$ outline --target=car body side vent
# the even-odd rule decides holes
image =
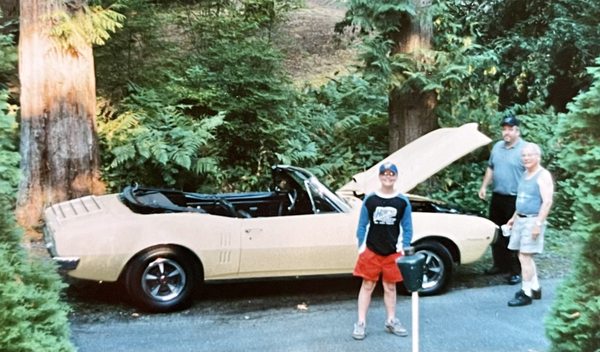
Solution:
[[[59,221],[92,213],[95,213],[102,210],[102,205],[95,196],[88,196],[80,198],[60,203],[50,206],[54,214]]]

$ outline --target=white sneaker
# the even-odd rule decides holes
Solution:
[[[396,317],[394,319],[385,323],[385,330],[390,333],[400,336],[408,336],[408,332],[407,330]]]
[[[366,326],[364,322],[360,323],[358,322],[354,324],[354,329],[352,333],[352,337],[357,340],[363,340],[366,336]]]

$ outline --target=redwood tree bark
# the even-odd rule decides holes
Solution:
[[[65,1],[53,0],[20,0],[19,66],[21,115],[20,145],[22,178],[19,185],[16,214],[20,224],[29,229],[39,223],[44,207],[52,203],[103,191],[99,178],[99,165],[95,116],[95,88],[94,65],[91,45],[83,42],[75,48],[63,49],[49,34],[52,24],[50,16],[58,11],[82,11],[74,7],[66,8]]]
[[[389,120],[389,149],[390,153],[395,151],[414,140],[438,127],[437,119],[433,112],[437,102],[437,98],[434,92],[423,92],[400,93],[397,88],[390,91],[388,108]],[[427,10],[432,1],[428,0],[411,0],[417,9],[417,15],[413,17],[405,17],[401,19],[401,29],[392,39],[395,45],[392,55],[398,53],[410,53],[415,55],[415,60],[425,60],[419,56],[419,50],[426,50],[431,48],[432,28],[432,19]]]

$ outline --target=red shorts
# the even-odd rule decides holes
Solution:
[[[402,281],[403,279],[399,269],[395,261],[400,257],[401,253],[396,253],[386,256],[381,256],[366,248],[359,256],[352,275],[361,277],[366,280],[373,281],[378,281],[381,273],[383,281],[394,283]]]

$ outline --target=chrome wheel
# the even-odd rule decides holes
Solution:
[[[425,257],[425,268],[420,293],[425,296],[439,294],[446,290],[450,282],[453,271],[453,263],[452,256],[447,248],[439,242],[432,240],[426,240],[416,244],[415,247],[416,252],[423,254]]]
[[[423,276],[422,288],[425,290],[430,290],[438,285],[444,274],[444,264],[441,258],[435,253],[428,250],[418,251],[426,256],[425,263],[425,270]]]
[[[149,296],[158,301],[164,302],[173,300],[183,292],[186,285],[186,274],[183,268],[174,260],[166,258],[158,258],[149,263],[142,274],[141,279],[142,290]]]
[[[187,307],[191,302],[192,295],[198,283],[202,281],[202,265],[194,255],[180,248],[170,247],[155,247],[142,252],[131,260],[122,278],[123,282],[128,293],[133,302],[145,310],[153,312],[167,312]]]

